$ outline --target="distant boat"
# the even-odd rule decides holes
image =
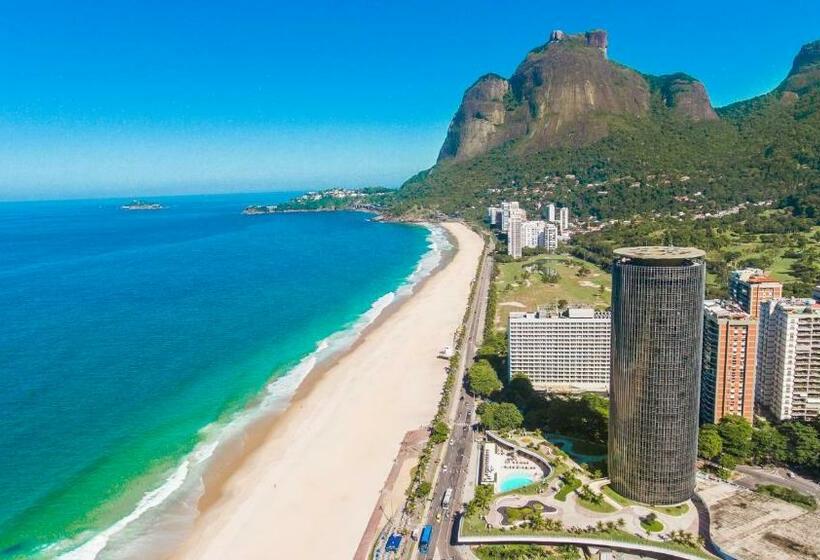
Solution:
[[[148,202],[137,200],[133,200],[132,202],[122,205],[120,208],[124,210],[160,210],[166,208],[158,203]]]

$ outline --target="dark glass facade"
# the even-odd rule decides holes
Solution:
[[[609,437],[609,475],[613,489],[627,498],[649,504],[675,504],[691,498],[695,486],[705,275],[703,253],[695,249],[659,248],[618,249],[613,267],[612,332]]]

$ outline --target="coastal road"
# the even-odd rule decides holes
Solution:
[[[808,479],[795,475],[791,477],[781,474],[785,470],[773,471],[767,471],[759,467],[743,465],[738,465],[735,470],[745,475],[733,481],[739,485],[754,490],[758,484],[774,484],[787,487],[800,492],[815,496],[816,498],[820,498],[820,485]]]
[[[472,364],[477,350],[482,343],[487,301],[494,263],[489,253],[491,245],[483,259],[483,264],[478,276],[478,283],[467,324],[467,334],[462,352],[463,357],[456,381],[456,409],[450,439],[447,443],[443,460],[433,485],[432,500],[425,523],[433,526],[433,536],[426,558],[457,559],[464,558],[463,547],[453,545],[453,529],[456,512],[461,509],[462,495],[469,467],[474,434],[472,425],[475,421],[475,400],[465,390],[464,375],[467,367]],[[442,501],[446,491],[451,488],[453,493],[449,506],[443,508]]]

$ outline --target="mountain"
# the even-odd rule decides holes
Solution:
[[[608,115],[646,116],[650,110],[651,90],[658,90],[667,106],[693,120],[713,120],[717,118],[702,84],[684,74],[655,77],[646,76],[607,59],[608,38],[605,31],[597,30],[580,35],[569,35],[554,30],[548,43],[528,53],[509,80],[494,74],[483,76],[465,92],[462,103],[451,124],[438,161],[453,159],[461,162],[514,139],[520,139],[519,149],[534,151],[560,145],[579,146],[587,145],[608,135]]]
[[[818,188],[820,173],[820,40],[802,47],[784,81],[768,94],[715,110],[702,83],[687,74],[646,75],[607,58],[608,35],[603,30],[572,35],[554,31],[546,44],[529,52],[509,79],[495,74],[484,75],[468,88],[451,123],[435,166],[408,180],[396,194],[395,212],[421,215],[430,211],[478,217],[484,207],[505,198],[519,199],[532,214],[547,200],[570,206],[576,215],[610,218],[646,213],[706,212],[748,202],[771,200]]]

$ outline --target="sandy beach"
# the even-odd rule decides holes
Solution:
[[[287,410],[278,417],[259,443],[209,493],[214,497],[203,501],[203,510],[190,536],[173,557],[200,560],[295,558],[302,560],[352,558],[406,433],[429,422],[435,411],[444,378],[446,361],[435,357],[442,347],[449,344],[462,318],[482,247],[482,238],[461,224],[445,225],[459,247],[452,260],[429,279],[346,355],[304,383]]]

